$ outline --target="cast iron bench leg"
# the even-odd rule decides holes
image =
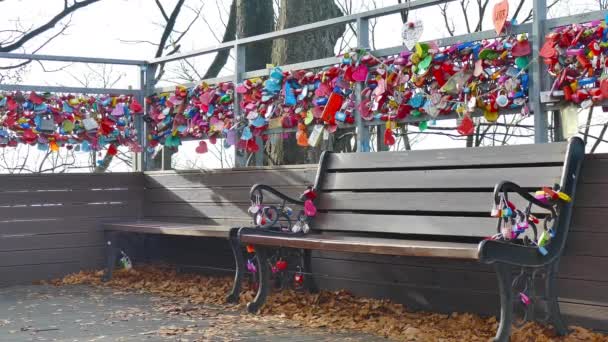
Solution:
[[[558,267],[559,259],[549,266],[547,271],[545,288],[547,304],[547,308],[549,315],[549,322],[553,325],[556,332],[559,336],[563,336],[568,334],[567,326],[564,322],[561,315],[559,304],[557,298],[557,289],[556,276]]]
[[[102,277],[102,281],[105,282],[111,280],[114,268],[115,268],[119,250],[117,247],[117,234],[114,232],[105,232],[106,242],[106,266],[104,274]]]
[[[235,260],[236,268],[234,281],[233,288],[225,300],[229,303],[238,303],[241,290],[242,280],[245,273],[245,264],[243,256],[240,242],[238,238],[238,232],[240,228],[234,228],[230,230],[229,240],[231,247]]]
[[[500,313],[500,321],[497,333],[494,339],[497,342],[508,342],[510,337],[512,321],[513,302],[512,279],[511,266],[504,264],[496,263],[495,268],[497,275],[499,288],[501,308]]]
[[[303,263],[304,271],[307,273],[305,277],[305,288],[311,293],[319,293],[318,287],[313,277],[312,272],[312,250],[303,250]]]
[[[270,271],[268,263],[268,254],[266,248],[260,246],[256,246],[256,255],[258,259],[258,267],[257,272],[259,276],[258,292],[255,298],[251,302],[247,304],[247,308],[248,312],[253,313],[257,313],[261,307],[265,302],[270,290]]]

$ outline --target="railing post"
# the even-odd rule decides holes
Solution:
[[[235,58],[234,89],[235,87],[234,96],[234,114],[235,122],[240,122],[241,110],[240,105],[242,96],[236,92],[236,87],[242,80],[243,75],[246,70],[246,45],[239,45],[237,41],[234,47],[235,53]],[[246,166],[247,156],[245,152],[239,152],[235,143],[234,150],[235,148],[235,156],[234,167],[241,167]],[[240,137],[237,130],[236,142],[239,142]]]
[[[541,103],[541,92],[544,87],[544,79],[542,71],[542,60],[540,53],[546,32],[545,31],[545,23],[547,11],[546,4],[546,0],[533,0],[533,10],[532,39],[533,61],[530,66],[532,79],[530,83],[529,92],[530,103],[534,114],[534,125],[535,143],[544,143],[548,142],[547,120],[547,114],[543,111],[543,107]]]
[[[357,152],[370,152],[369,129],[364,125],[363,120],[357,107],[355,105],[355,116],[357,139]],[[369,20],[366,18],[358,18],[356,22],[357,32],[357,49],[369,49],[370,46],[369,41]],[[362,102],[362,92],[364,85],[361,83],[356,83],[355,92],[356,103],[358,104]]]
[[[145,100],[149,96],[153,93],[154,79],[155,69],[151,64],[146,64],[141,67],[142,69],[140,77],[142,78],[142,104],[144,108],[144,115],[148,115],[150,107]],[[149,168],[149,154],[146,149],[147,143],[147,123],[143,120],[143,116],[141,116],[141,121],[140,142],[142,146],[143,150],[141,159],[141,163],[142,171],[147,171]]]
[[[137,132],[138,136],[138,142],[144,149],[144,151],[137,153],[133,153],[132,172],[138,172],[143,171],[143,160],[145,153],[145,136],[143,130],[144,123],[143,119],[143,115],[136,115],[132,113],[134,120],[134,127]],[[139,85],[139,92],[136,97],[137,101],[143,106],[145,102],[145,66],[141,64],[140,68]],[[145,114],[145,112],[141,114]]]

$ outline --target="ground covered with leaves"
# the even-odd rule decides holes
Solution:
[[[345,291],[328,292],[324,291],[314,294],[285,290],[271,294],[258,319],[273,320],[288,320],[293,327],[325,329],[331,332],[340,332],[353,331],[371,334],[397,341],[486,341],[495,335],[498,323],[495,317],[485,318],[472,314],[454,313],[450,315],[425,312],[408,312],[404,306],[384,300],[355,297]],[[247,289],[241,296],[241,302],[237,305],[225,305],[225,297],[232,285],[232,278],[178,273],[170,269],[157,267],[140,267],[135,270],[115,272],[113,279],[105,284],[100,281],[101,272],[80,272],[52,282],[53,285],[90,285],[108,287],[121,290],[155,294],[163,297],[179,299],[187,302],[189,316],[195,317],[198,310],[203,315],[206,311],[205,307],[209,305],[222,307],[226,312],[232,312],[246,320],[251,316],[244,311],[245,304],[253,298],[254,292]],[[579,327],[571,327],[572,333],[565,337],[556,337],[551,329],[531,322],[519,329],[514,329],[511,341],[608,341],[608,337]],[[175,307],[173,314],[184,314],[183,308]]]

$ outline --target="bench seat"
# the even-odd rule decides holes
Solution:
[[[275,234],[274,235],[249,233],[241,236],[241,242],[250,244],[303,249],[310,249],[332,251],[391,255],[402,256],[432,257],[477,260],[479,243],[470,243],[414,240],[357,236],[336,235],[332,234],[310,234],[299,237]]]
[[[209,237],[228,238],[229,236],[230,227],[222,226],[193,224],[145,220],[136,220],[138,221],[116,222],[103,223],[103,227],[105,231],[112,231],[136,233],[147,234],[174,235],[200,237]]]

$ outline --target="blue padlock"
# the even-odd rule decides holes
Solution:
[[[344,122],[346,118],[346,114],[343,112],[337,112],[335,115],[335,120],[342,122]]]

